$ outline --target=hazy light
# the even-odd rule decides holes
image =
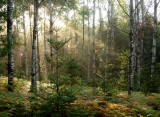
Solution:
[[[21,56],[23,56],[22,52],[20,55]]]
[[[64,27],[65,26],[64,22],[60,21],[62,20],[56,19],[55,24],[56,26],[60,27]]]

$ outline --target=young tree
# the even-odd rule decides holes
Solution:
[[[12,30],[13,20],[12,22],[13,18],[13,0],[8,0],[7,3],[7,34],[8,50],[8,86],[9,84],[8,89],[9,91],[13,91],[13,87],[14,71],[14,60],[13,45],[13,34]]]
[[[44,56],[46,53],[46,34],[45,36],[46,30],[46,21],[45,20],[46,20],[45,16],[46,18],[45,6],[44,8],[44,27],[43,25],[44,29]],[[46,64],[46,60],[44,59],[45,70],[45,74],[47,71]]]
[[[136,41],[137,45],[136,43],[137,47],[136,45],[137,51],[137,70],[138,84],[138,88],[137,88],[139,92],[140,90],[140,82],[141,78],[140,80],[141,76],[141,56],[140,51],[141,47],[140,43],[141,45],[139,38],[139,29],[140,31],[139,26],[140,26],[139,21],[139,16],[140,8],[139,10],[140,3],[139,5],[139,0],[136,0],[136,12],[137,12],[136,16],[137,14],[136,19]]]
[[[85,24],[84,19],[84,6],[85,8],[84,4],[84,0],[83,1],[83,34],[82,47],[82,59],[81,63],[82,69],[82,84],[83,86],[83,82],[84,78],[83,80],[84,76],[83,71],[84,73],[83,68],[83,61],[84,51],[83,53],[84,47],[84,22]]]
[[[114,48],[115,45],[115,40],[114,33],[115,35],[114,26],[112,24],[111,27],[112,31],[111,36],[111,46],[112,54],[114,51],[115,46]],[[114,21],[114,3],[115,2],[111,1],[111,19],[113,23]]]
[[[154,77],[155,68],[156,58],[156,48],[157,34],[157,4],[158,6],[157,0],[154,0],[154,27],[153,38],[152,53],[152,58],[151,73],[151,89],[154,90],[152,89],[153,87],[154,78],[153,80]]]
[[[26,40],[27,42],[26,34],[25,21],[25,15],[24,17],[25,12],[24,8],[25,8],[24,0],[22,1],[23,9],[23,23],[24,37],[24,41],[25,55],[25,72],[27,80],[29,80],[28,71],[28,65],[27,52],[27,45]]]
[[[133,37],[133,33],[134,27],[133,29],[134,25],[134,21],[133,12],[134,14],[133,5],[133,0],[130,0],[130,35],[129,36],[130,40],[130,44],[128,45],[130,45],[130,49],[129,62],[129,85],[128,94],[131,95],[133,91],[133,86],[134,72],[134,49],[135,43],[134,45],[135,41]]]
[[[50,20],[50,40],[53,41],[53,9],[52,6],[53,8],[52,4],[52,0],[49,0],[49,6]],[[54,51],[52,43],[50,43],[50,53],[51,57],[53,57]],[[51,63],[51,72],[53,72],[53,66]]]
[[[108,0],[108,14],[107,12],[108,17],[107,28],[107,34],[106,47],[106,54],[105,67],[105,71],[104,84],[104,90],[105,92],[107,77],[108,79],[108,53],[109,49],[108,51],[109,46],[108,42],[109,44],[109,40],[110,26],[110,0]]]
[[[31,24],[32,26],[31,21],[31,0],[29,0],[29,16],[30,28],[30,34],[31,46],[32,44],[32,29]]]
[[[96,80],[95,82],[96,78],[95,80],[96,76],[96,71],[95,58],[95,11],[96,13],[95,9],[96,11],[95,6],[95,0],[93,0],[93,6],[94,4],[93,11],[93,34],[92,32],[93,40],[93,87],[97,86],[96,85]]]
[[[38,20],[38,0],[34,0],[34,24],[33,33],[33,37],[32,52],[32,72],[31,76],[32,74],[31,83],[31,91],[36,91],[37,90],[37,86],[36,71],[36,38],[37,34]]]
[[[98,0],[98,4],[99,12],[99,19],[100,25],[99,30],[100,34],[99,32],[100,37],[99,35],[101,41],[102,39],[102,13],[100,4],[100,0]]]
[[[88,16],[88,52],[87,57],[88,55],[87,59],[88,57],[88,68],[87,71],[88,69],[87,78],[87,84],[90,78],[90,19],[89,6],[89,0],[87,0]]]
[[[38,71],[37,69],[38,73],[38,80],[41,81],[42,80],[41,77],[41,72],[40,61],[40,57],[39,44],[39,39],[38,30],[37,33],[37,59]]]

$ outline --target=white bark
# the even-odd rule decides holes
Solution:
[[[81,72],[82,76],[82,83],[83,85],[83,80],[85,79],[83,79],[84,77],[83,71],[84,73],[83,68],[83,61],[84,51],[83,53],[84,47],[84,0],[83,1],[83,34],[82,47],[82,59],[81,63],[82,69],[82,74]]]
[[[99,14],[100,26],[100,31],[99,29],[100,33],[99,36],[100,34],[100,40],[102,40],[102,13],[100,4],[100,0],[98,0],[98,4],[99,8],[98,6],[99,10]]]
[[[45,6],[44,8],[44,54],[46,54],[46,34],[45,36],[46,30],[46,21],[45,20],[46,20],[45,16],[46,18],[45,11]],[[46,64],[46,59],[44,59],[45,72],[45,75],[47,71]]]
[[[114,34],[115,34],[114,30],[114,26],[112,24],[111,27],[112,31],[111,36],[111,49],[113,54],[114,52],[115,45],[115,41]],[[114,21],[114,2],[112,0],[111,7],[111,19],[113,23]]]
[[[8,0],[7,3],[8,1],[7,6],[7,33],[8,49],[8,85],[9,85],[8,89],[9,91],[13,91],[13,87],[14,71],[14,59],[13,44],[13,39],[12,37],[13,33],[12,29],[13,23],[13,0]]]
[[[105,65],[105,71],[104,84],[104,92],[106,88],[106,84],[108,77],[108,72],[107,74],[108,68],[108,49],[109,43],[108,45],[109,39],[110,28],[109,30],[110,26],[110,0],[108,2],[108,11],[107,15],[108,19],[107,26],[107,34],[106,47],[106,52]]]
[[[24,0],[22,1],[23,7],[23,23],[24,37],[24,41],[25,55],[25,72],[27,80],[29,80],[28,71],[28,65],[27,52],[27,45],[26,40],[27,42],[26,33],[25,22],[25,20],[24,11],[25,13],[24,9],[25,5],[24,7],[25,3],[24,5]]]
[[[37,56],[38,68],[38,79],[40,82],[41,78],[40,80],[41,75],[40,77],[41,73],[40,61],[40,57],[39,46],[39,40],[38,29],[37,32]]]
[[[49,5],[50,19],[50,40],[53,41],[53,9],[52,6],[53,8],[52,4],[52,0],[49,0]],[[53,43],[50,43],[50,52],[51,58],[52,58],[54,54]],[[53,66],[51,63],[51,72],[53,72]]]
[[[74,15],[75,23],[75,47],[76,45],[75,50],[75,56],[77,62],[78,56],[78,40],[77,27],[77,22],[76,15],[76,11],[74,11]]]
[[[137,13],[136,26],[136,35],[137,49],[137,70],[138,84],[138,91],[140,91],[140,87],[141,73],[141,53],[140,55],[141,44],[139,38],[139,32],[138,34],[139,30],[139,13],[140,9],[139,8],[139,3],[138,5],[139,1],[140,0],[136,0],[137,4],[136,3],[137,9],[136,8]]]
[[[37,34],[38,20],[38,0],[34,0],[34,22],[33,37],[32,52],[32,72],[31,87],[31,91],[36,91],[37,90],[37,86],[36,71],[36,38]]]
[[[157,7],[158,3],[157,5],[157,0],[154,0],[154,26],[153,39],[152,52],[152,59],[151,72],[151,88],[153,88],[153,84],[154,78],[153,80],[154,76],[155,69],[156,57],[156,48],[157,34]]]
[[[96,78],[96,71],[95,58],[95,0],[93,2],[94,5],[93,10],[93,35],[92,33],[93,37],[93,87],[97,86],[96,85],[95,76]]]
[[[31,44],[32,46],[32,34],[31,21],[31,10],[30,6],[31,8],[30,1],[30,0],[29,1],[29,16],[30,28],[30,34]]]
[[[135,42],[133,36],[133,32],[134,28],[133,30],[134,25],[133,10],[133,0],[130,0],[130,36],[129,34],[130,40],[130,49],[129,64],[129,85],[128,94],[131,95],[133,91],[133,86],[134,72],[134,49],[135,45],[134,44]]]
[[[88,71],[87,76],[87,84],[90,78],[90,14],[88,14],[88,58],[87,56],[88,60],[88,68],[87,71],[88,69],[87,73]],[[89,0],[87,0],[88,12],[89,10]]]

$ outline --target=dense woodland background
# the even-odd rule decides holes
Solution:
[[[39,116],[55,117],[59,116],[64,117],[69,116],[74,117],[93,116],[97,117],[120,116],[145,116],[156,117],[160,116],[160,39],[160,13],[159,0],[72,0],[1,0],[0,5],[0,92],[0,116]]]

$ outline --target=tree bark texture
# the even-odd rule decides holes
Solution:
[[[8,0],[7,3],[8,1],[7,6],[7,34],[8,50],[8,85],[9,85],[8,89],[9,91],[13,91],[13,87],[14,71],[14,59],[13,44],[13,33],[12,29],[13,23],[13,0]]]

